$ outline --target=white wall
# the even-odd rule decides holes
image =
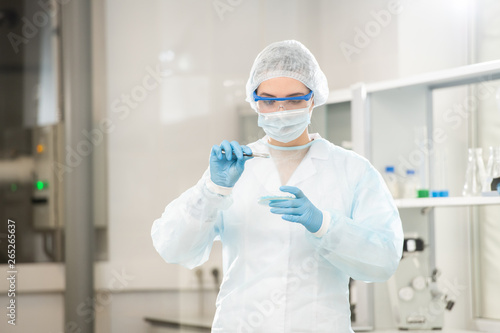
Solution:
[[[360,0],[341,0],[337,1],[321,0],[319,15],[321,26],[317,34],[321,44],[321,53],[317,55],[321,66],[329,81],[330,89],[344,89],[357,82],[371,82],[399,78],[398,60],[400,49],[398,45],[398,15],[391,14],[388,5],[391,1],[383,0],[364,1]],[[373,30],[370,37],[365,31],[372,31],[373,24],[377,25],[377,18],[382,10],[389,13],[379,30]]]

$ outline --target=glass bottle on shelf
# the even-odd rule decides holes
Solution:
[[[500,147],[494,147],[493,150],[493,160],[491,168],[488,175],[489,176],[492,178],[496,178],[500,177]]]
[[[433,197],[449,197],[449,192],[446,179],[448,172],[447,166],[446,153],[444,149],[436,148],[435,153],[433,167],[433,181],[431,195]]]
[[[484,182],[485,174],[484,164],[482,158],[482,148],[468,148],[468,165],[466,170],[465,181],[462,193],[463,196],[476,196],[481,194],[482,186],[480,185]]]
[[[429,197],[429,183],[427,175],[428,169],[428,147],[427,126],[418,126],[414,128],[415,143],[418,147],[420,151],[424,152],[424,156],[420,160],[418,167],[419,185],[417,191],[417,198]]]
[[[406,176],[403,188],[403,198],[416,198],[417,196],[417,192],[419,185],[417,177],[415,174],[415,170],[411,169],[407,169],[409,170],[406,170]]]
[[[384,175],[383,177],[387,185],[387,186],[393,197],[395,199],[399,198],[399,186],[397,178],[395,173],[395,169],[394,166],[386,166]]]
[[[495,150],[494,147],[490,146],[489,149],[489,156],[486,167],[486,179],[483,185],[483,192],[491,190],[490,185],[491,185],[492,177],[492,171],[494,159],[494,154]]]
[[[487,181],[487,177],[486,170],[484,164],[482,150],[482,148],[475,148],[474,150],[475,152],[477,164],[477,169],[479,184],[479,192],[483,191],[485,189],[485,185]]]
[[[491,175],[494,159],[494,147],[490,146],[489,149],[489,156],[486,168],[486,173],[488,177],[491,177]]]

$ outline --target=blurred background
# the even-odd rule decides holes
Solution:
[[[264,135],[256,125],[257,117],[245,101],[244,87],[255,56],[270,43],[286,39],[298,39],[312,51],[328,79],[331,92],[328,104],[315,110],[311,129],[334,143],[363,154],[384,174],[388,165],[395,165],[399,186],[408,186],[404,155],[411,161],[415,125],[425,125],[427,132],[448,139],[434,142],[444,159],[430,157],[417,173],[426,174],[427,187],[442,181],[451,198],[462,197],[468,162],[468,148],[482,148],[486,167],[490,147],[500,147],[500,2],[492,0],[185,0],[0,0],[0,271],[16,279],[0,281],[0,305],[6,314],[0,322],[0,332],[209,332],[222,272],[220,243],[215,244],[209,261],[195,271],[165,263],[153,248],[150,233],[153,221],[160,217],[166,205],[196,183],[206,168],[211,147],[225,139],[249,143]],[[499,198],[415,204],[396,194],[409,247],[422,241],[425,249],[407,248],[409,257],[389,282],[366,285],[352,281],[351,298],[355,331],[384,331],[402,329],[443,329],[452,332],[473,331],[500,332],[500,249]],[[15,299],[15,327],[8,305]],[[15,229],[15,252],[9,246]],[[371,117],[358,119],[370,107]],[[444,132],[430,132],[430,125]]]

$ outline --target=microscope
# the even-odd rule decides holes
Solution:
[[[456,301],[446,294],[446,289],[439,286],[440,272],[435,268],[431,270],[429,263],[429,255],[427,247],[423,239],[416,236],[409,237],[405,237],[403,251],[403,256],[396,272],[388,282],[389,288],[390,301],[397,327],[401,330],[411,330],[415,329],[438,330],[442,329],[444,320],[444,310],[451,311]]]

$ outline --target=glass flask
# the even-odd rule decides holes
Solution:
[[[417,167],[418,171],[419,183],[417,194],[417,197],[429,197],[430,192],[429,189],[429,185],[428,172],[429,168],[428,153],[428,134],[426,126],[418,126],[414,128],[414,135],[415,141],[420,151],[424,152],[424,156],[420,159],[420,163]]]
[[[490,167],[490,162],[488,162],[488,168],[489,166],[488,172],[488,176],[492,178],[496,178],[500,177],[500,147],[491,147],[490,150],[490,157],[492,160],[491,165]]]
[[[448,170],[447,165],[446,151],[442,148],[437,147],[435,150],[435,154],[433,162],[433,170],[432,174],[433,178],[431,196],[434,197],[449,197],[449,191],[447,185],[448,184],[447,179]]]
[[[475,149],[469,147],[468,152],[468,164],[465,177],[465,182],[462,193],[463,196],[475,196],[480,194],[481,190],[481,184],[478,173],[477,156]]]
[[[490,146],[489,149],[489,156],[487,164],[486,169],[487,176],[491,176],[491,174],[494,158],[494,147]]]
[[[489,147],[489,156],[487,164],[485,171],[486,174],[484,183],[482,188],[483,192],[491,191],[495,191],[497,189],[491,189],[491,185],[493,178],[497,178],[500,177],[500,147]]]
[[[474,152],[476,156],[477,168],[477,172],[479,184],[479,192],[483,191],[487,182],[487,177],[486,170],[484,165],[483,156],[483,152],[482,148],[476,148],[475,147]]]
[[[494,159],[494,147],[490,146],[489,149],[489,156],[486,168],[486,175],[487,177],[485,182],[483,185],[483,191],[490,191],[491,189],[490,185],[492,180],[492,177],[491,177]]]

